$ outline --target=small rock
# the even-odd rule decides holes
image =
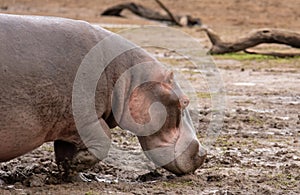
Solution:
[[[4,180],[0,179],[0,187],[4,186],[5,184]]]

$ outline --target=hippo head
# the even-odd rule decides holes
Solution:
[[[187,110],[189,103],[188,97],[184,95],[179,86],[173,78],[173,73],[161,71],[160,73],[152,74],[152,81],[144,82],[133,87],[129,95],[122,111],[122,115],[120,121],[121,128],[130,130],[136,134],[143,149],[146,156],[158,166],[160,166],[177,175],[181,175],[194,172],[199,167],[203,164],[206,156],[206,151],[201,145],[196,136],[195,128],[194,130],[191,119]],[[129,86],[123,81],[123,89]],[[149,76],[151,71],[149,68],[148,74]]]

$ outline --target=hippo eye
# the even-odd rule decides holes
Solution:
[[[187,106],[189,102],[188,100],[184,100],[183,103],[184,106]]]
[[[184,109],[189,105],[189,101],[190,102],[188,97],[184,95],[184,96],[181,97],[179,101],[180,101],[180,106],[183,110]]]

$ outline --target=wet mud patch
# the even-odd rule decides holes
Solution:
[[[1,163],[0,168],[1,181],[0,194],[6,194],[88,194],[143,194],[147,193],[156,194],[284,194],[298,194],[300,190],[300,145],[299,141],[300,133],[299,105],[300,96],[299,91],[294,90],[294,83],[299,81],[298,73],[283,72],[280,76],[283,80],[290,78],[292,82],[286,82],[283,86],[280,80],[276,79],[265,80],[265,75],[272,79],[273,72],[257,71],[253,74],[248,70],[247,76],[239,74],[240,68],[235,69],[221,69],[227,89],[227,107],[224,117],[223,129],[220,135],[209,152],[204,165],[193,174],[181,177],[176,176],[162,169],[158,169],[143,155],[137,139],[132,133],[117,128],[112,130],[113,145],[108,158],[80,176],[78,180],[85,180],[85,182],[79,181],[68,183],[63,181],[54,160],[52,143],[47,143],[32,152],[8,162]],[[212,111],[207,97],[203,95],[199,101],[203,100],[202,110],[192,110],[200,122],[196,129],[202,142],[205,135],[205,130],[209,126]],[[235,85],[232,83],[251,82],[254,81],[262,84],[251,86]],[[194,83],[196,87],[200,84],[195,79]]]
[[[221,73],[226,87],[227,103],[222,132],[209,152],[205,164],[193,174],[181,177],[176,176],[156,167],[146,159],[142,152],[135,136],[119,129],[112,129],[113,141],[113,148],[108,159],[99,163],[93,168],[82,175],[86,182],[64,182],[54,161],[52,143],[45,144],[32,152],[8,162],[0,163],[0,194],[84,194],[88,195],[103,194],[281,194],[300,194],[300,188],[300,95],[299,86],[300,78],[299,59],[251,59],[239,54],[238,58],[230,56],[214,56],[217,65]],[[254,28],[269,26],[299,30],[299,2],[289,0],[285,2],[277,0],[269,1],[255,1],[249,2],[229,0],[225,2],[206,0],[198,4],[182,1],[175,5],[172,1],[166,0],[166,4],[173,12],[186,10],[191,14],[203,18],[203,22],[211,27],[228,39],[234,39],[240,35]],[[2,11],[9,13],[53,15],[82,19],[97,23],[113,23],[148,24],[148,22],[134,18],[128,19],[100,18],[99,12],[109,5],[122,1],[103,1],[103,5],[96,1],[91,1],[87,3],[71,1],[54,1],[41,2],[36,0],[20,1],[11,1],[5,0],[0,6]],[[210,97],[204,77],[206,73],[202,74],[183,59],[175,56],[171,53],[159,53],[153,53],[159,58],[165,58],[166,62],[173,64],[181,64],[178,72],[185,74],[198,92],[197,96],[200,102],[200,110],[191,107],[194,116],[193,120],[198,132],[199,137],[202,142],[212,117]],[[195,37],[209,49],[209,43],[208,38],[196,29],[181,29]],[[146,5],[153,6],[149,0]],[[87,8],[82,9],[84,3]],[[291,22],[286,22],[288,17]]]

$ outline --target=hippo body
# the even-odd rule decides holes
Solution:
[[[98,43],[112,33],[99,27],[93,26],[86,22],[54,17],[23,16],[0,14],[0,88],[1,92],[0,103],[0,162],[4,162],[24,154],[38,147],[46,142],[54,141],[56,161],[60,163],[66,159],[75,159],[81,151],[88,152],[77,131],[72,110],[72,92],[74,80],[79,67],[86,54]],[[121,124],[116,121],[112,112],[111,102],[114,86],[121,74],[134,65],[146,61],[156,61],[142,49],[133,49],[118,56],[107,66],[98,83],[95,98],[95,107],[99,121],[108,137],[110,137],[109,129]],[[204,155],[198,155],[201,146],[196,140],[188,151],[181,156],[183,164],[190,163],[188,167],[178,168],[180,162],[172,162],[164,168],[174,173],[183,174],[193,171],[203,163]],[[164,144],[157,143],[169,133],[161,130],[154,135],[138,137],[143,149],[147,150],[159,147]],[[155,75],[148,75],[144,73],[132,75],[136,80],[146,76],[155,77],[163,82],[168,78],[168,71],[158,65]],[[185,132],[179,132],[177,121],[173,129],[178,133],[170,134],[173,141],[169,141],[175,146],[173,136],[177,136],[176,140],[180,140],[179,136]],[[117,98],[121,108],[127,96]],[[91,165],[96,163],[98,159],[91,157],[89,160]],[[181,113],[176,104],[176,108],[174,112]],[[126,94],[126,89],[119,89],[122,93]],[[124,86],[130,86],[131,80]],[[180,98],[175,101],[181,102]],[[139,112],[141,109],[134,109]],[[137,104],[132,106],[136,108]]]

